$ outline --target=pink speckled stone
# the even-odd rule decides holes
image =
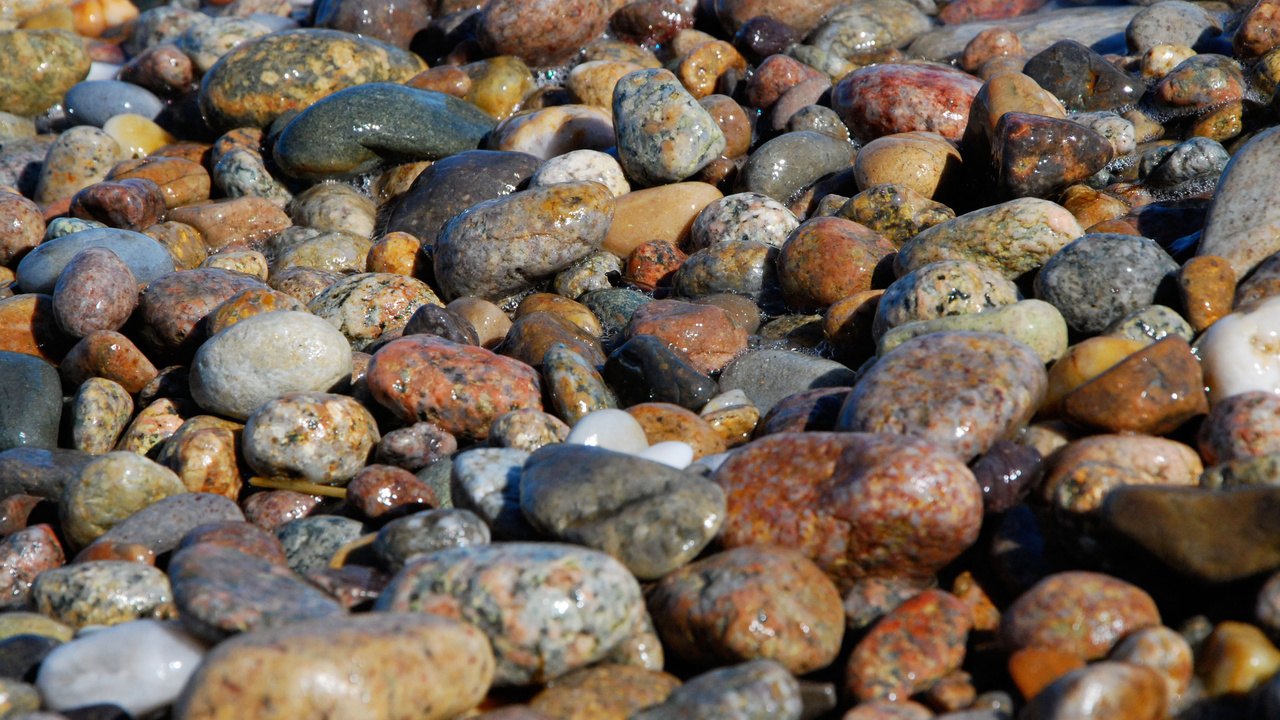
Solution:
[[[933,66],[888,63],[870,66],[853,72],[843,78],[832,90],[832,105],[858,140],[865,143],[878,137],[898,133],[917,131],[935,132],[954,142],[960,140],[967,125],[970,105],[982,86],[982,81],[960,71]]]

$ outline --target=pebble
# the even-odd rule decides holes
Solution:
[[[892,244],[882,236],[856,223],[840,218],[814,218],[801,225],[788,237],[777,258],[779,284],[789,306],[807,308],[828,306],[845,297],[871,289],[877,267],[894,249]],[[899,252],[897,256],[901,260],[903,253]]]
[[[920,322],[950,316],[985,312],[1018,302],[1020,293],[1014,284],[994,269],[981,264],[958,260],[944,260],[921,267],[900,277],[886,289],[876,308],[873,329],[874,336],[880,337],[892,328],[912,322]]]
[[[1204,226],[1197,254],[1223,257],[1235,272],[1237,282],[1242,279],[1265,258],[1280,249],[1274,229],[1280,226],[1280,216],[1273,211],[1263,195],[1259,194],[1258,182],[1280,150],[1280,131],[1268,130],[1255,136],[1243,147],[1238,150],[1223,172]]]
[[[599,448],[576,444],[571,441],[537,450],[525,462],[520,484],[520,508],[532,525],[540,532],[556,540],[590,547],[613,555],[641,580],[657,579],[691,561],[714,536],[724,515],[724,493],[717,485],[657,462]]]
[[[63,530],[70,545],[77,549],[84,547],[140,510],[164,498],[185,493],[186,488],[172,471],[137,454],[129,452],[110,452],[96,458],[84,466],[73,480],[67,483],[60,502],[60,513]]]
[[[1142,84],[1131,76],[1107,62],[1104,58],[1081,43],[1073,40],[1060,40],[1029,59],[1022,71],[1060,100],[1068,111],[1085,112],[1127,109],[1136,103],[1142,93]]]
[[[543,373],[547,383],[552,402],[559,417],[571,426],[577,423],[584,415],[595,410],[615,407],[616,403],[611,392],[593,366],[588,364],[584,357],[563,344],[555,343],[547,350],[543,360]]]
[[[517,449],[530,452],[546,445],[566,441],[571,429],[557,417],[541,411],[530,409],[522,409],[509,412],[496,419],[490,430],[488,441],[492,447]]]
[[[947,260],[975,262],[997,270],[1012,279],[1039,268],[1065,246],[1085,233],[1071,215],[1062,207],[1050,202],[1033,198],[1021,198],[960,216],[925,229],[900,248],[895,264],[900,276],[931,263]]]
[[[57,447],[58,429],[62,411],[60,396],[61,382],[55,367],[42,359],[23,353],[0,352],[0,373],[14,381],[0,389],[0,448],[7,450],[22,447],[53,449]]]
[[[1105,657],[1124,636],[1139,629],[1160,624],[1160,615],[1150,596],[1141,588],[1105,574],[1082,571],[1067,571],[1050,576],[1035,585],[1010,606],[1003,615],[999,632],[1001,640],[1008,648],[1047,647],[1074,654],[1086,661]]]
[[[966,637],[972,625],[971,612],[961,600],[940,590],[926,590],[891,610],[853,649],[846,675],[846,689],[861,701],[876,700],[901,701],[926,688],[957,668],[964,659]]]
[[[37,611],[58,621],[79,628],[91,625],[114,625],[137,620],[164,620],[173,618],[176,613],[168,580],[160,570],[140,563],[107,560],[78,563],[42,572],[36,579],[32,589],[32,599]]]
[[[720,242],[743,241],[754,241],[780,248],[791,233],[799,225],[799,221],[793,213],[778,201],[759,193],[748,192],[735,194],[712,201],[698,213],[690,230],[688,248],[694,252]]]
[[[1237,394],[1256,390],[1274,392],[1280,379],[1280,359],[1267,343],[1257,341],[1273,335],[1275,324],[1273,314],[1280,310],[1280,300],[1272,298],[1243,308],[1239,311],[1226,315],[1208,329],[1197,343],[1211,405]]]
[[[129,267],[110,249],[103,247],[90,247],[76,254],[61,272],[53,293],[53,309],[60,328],[71,337],[81,338],[97,330],[119,330],[137,305],[138,283]]]
[[[619,258],[626,258],[641,244],[655,240],[663,240],[675,246],[681,246],[691,230],[693,222],[710,203],[724,196],[715,186],[701,182],[683,182],[636,190],[618,197],[614,206],[614,218],[601,248]]]
[[[763,349],[744,353],[726,367],[720,377],[720,390],[742,390],[750,401],[760,412],[768,413],[787,397],[818,388],[852,385],[855,378],[854,371],[837,362],[806,354],[781,350]]]
[[[209,523],[220,522],[242,521],[245,517],[233,500],[215,494],[200,492],[188,492],[161,499],[136,512],[122,522],[115,525],[96,540],[95,544],[123,543],[141,545],[158,555],[174,550],[191,531]]]
[[[799,720],[802,716],[803,705],[798,681],[779,663],[769,660],[757,660],[704,673],[672,691],[665,702],[631,715],[632,720],[674,720],[687,717],[720,718],[727,720]]]
[[[1030,720],[1056,720],[1105,713],[1115,717],[1132,718],[1136,720],[1154,720],[1165,715],[1164,680],[1160,673],[1151,669],[1126,663],[1101,662],[1068,673],[1037,695],[1023,714]]]
[[[445,508],[425,511],[392,520],[379,531],[373,547],[379,558],[393,571],[399,571],[411,558],[453,548],[489,544],[491,535],[489,528],[479,516],[469,511],[453,508]]]
[[[617,561],[604,553],[574,546],[543,543],[502,543],[445,550],[410,560],[378,600],[375,609],[389,611],[447,612],[475,625],[490,640],[496,660],[494,683],[499,686],[520,686],[552,680],[604,658],[630,635],[646,615],[638,581]]]
[[[173,260],[163,246],[145,235],[127,230],[110,228],[101,228],[75,232],[44,243],[23,257],[16,267],[17,281],[25,292],[51,294],[55,292],[58,279],[71,261],[82,252],[91,248],[104,248],[112,252],[127,266],[137,283],[145,284],[174,271]]]
[[[848,168],[854,158],[855,148],[850,142],[815,131],[787,132],[760,146],[750,157],[738,174],[737,184],[744,190],[769,197],[780,203],[790,203],[800,191],[821,177]]]
[[[671,71],[654,69],[636,71],[620,79],[614,89],[612,108],[620,163],[629,176],[640,185],[649,186],[678,182],[690,177],[721,154],[726,146],[724,133],[708,112],[680,84]],[[642,118],[661,118],[652,126]]]
[[[1153,241],[1135,236],[1101,233],[1082,237],[1066,246],[1047,263],[1035,280],[1036,296],[1059,308],[1071,329],[1085,333],[1096,333],[1135,309],[1154,304],[1171,274],[1178,270],[1177,264]]]
[[[987,312],[947,316],[928,321],[909,323],[895,327],[882,335],[877,346],[877,355],[883,355],[910,339],[924,335],[941,332],[996,332],[1008,335],[1028,346],[1047,364],[1064,356],[1068,350],[1068,328],[1060,312],[1048,303],[1035,299],[1021,301]]]
[[[1063,414],[1077,424],[1098,427],[1114,432],[1125,431],[1159,435],[1171,432],[1188,420],[1208,411],[1208,401],[1203,392],[1204,381],[1200,366],[1186,341],[1179,337],[1169,337],[1134,353],[1075,390],[1063,400]]]
[[[522,469],[531,451],[514,448],[474,448],[456,456],[451,464],[452,469],[447,481],[454,506],[473,512],[484,520],[496,538],[500,540],[520,540],[532,538],[534,533],[520,508]]]
[[[921,65],[887,63],[858,70],[840,80],[832,90],[832,106],[851,129],[855,138],[863,144],[886,135],[918,131],[937,133],[948,140],[958,141],[964,133],[969,113],[969,107],[982,84],[966,74],[946,69]]]
[[[332,284],[307,304],[307,310],[339,330],[350,344],[353,351],[362,352],[370,349],[389,328],[405,325],[423,304],[443,305],[429,285],[417,279],[383,273],[356,273],[345,277]]]
[[[113,116],[127,113],[138,115],[150,120],[155,118],[163,108],[162,101],[146,89],[135,84],[113,80],[95,80],[78,83],[67,90],[62,101],[68,115],[75,123],[101,127]]]
[[[7,98],[6,111],[24,117],[36,116],[59,102],[70,88],[87,76],[90,68],[90,59],[84,46],[74,34],[55,30],[30,29],[6,31],[0,36],[0,57],[5,58],[0,74],[4,79],[0,85],[0,94]]]
[[[628,406],[646,402],[664,402],[696,410],[711,400],[718,391],[717,382],[694,369],[683,354],[670,348],[659,338],[652,335],[637,335],[619,346],[609,357],[601,374],[623,403]]]
[[[27,606],[30,599],[33,581],[41,572],[63,566],[66,562],[61,544],[48,524],[36,524],[8,535],[0,545],[0,566],[4,573],[0,588],[0,607],[7,609],[21,608]]]
[[[61,645],[41,661],[36,683],[48,709],[61,711],[98,704],[113,704],[135,716],[143,716],[163,709],[173,702],[204,657],[206,651],[202,644],[172,624],[149,619],[141,619],[115,625]]]
[[[695,304],[676,300],[662,300],[647,303],[636,309],[626,327],[625,336],[629,339],[644,335],[651,335],[664,341],[668,346],[688,358],[688,363],[700,373],[709,374],[722,369],[747,346],[746,332],[736,325],[726,311],[714,305]]]
[[[208,340],[197,352],[191,367],[191,391],[193,399],[203,408],[240,420],[246,419],[265,403],[293,392],[326,391],[350,373],[351,349],[345,338],[329,323],[308,313],[293,311],[277,311],[246,318]]]
[[[364,466],[381,438],[374,417],[357,401],[346,396],[315,392],[290,393],[264,403],[256,409],[246,422],[243,433],[242,448],[246,462],[258,473],[265,476],[301,477],[312,483],[324,485],[344,485]]]
[[[331,515],[314,515],[288,521],[278,527],[275,532],[285,552],[288,566],[293,571],[304,574],[329,567],[334,554],[341,548],[361,536],[363,527],[359,521],[348,518]]]

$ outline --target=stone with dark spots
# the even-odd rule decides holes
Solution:
[[[1084,333],[1097,333],[1134,310],[1157,303],[1161,293],[1172,290],[1172,279],[1179,268],[1167,252],[1150,239],[1128,235],[1100,233],[1083,236],[1065,246],[1044,264],[1034,283],[1036,297],[1055,305],[1073,330]]]
[[[204,339],[204,334],[198,326],[202,320],[224,302],[245,289],[264,286],[260,280],[244,274],[213,268],[199,268],[167,274],[150,283],[141,295],[137,312],[143,323],[139,334],[158,350],[179,354],[192,353]]]
[[[404,327],[403,335],[425,334],[436,335],[456,344],[480,345],[478,333],[473,325],[465,317],[434,304],[426,304],[416,310]]]
[[[1004,198],[1035,197],[1056,197],[1060,191],[1097,173],[1111,161],[1113,152],[1110,142],[1100,134],[1078,123],[1044,116],[1018,112],[1007,112],[998,120],[995,131],[994,149],[998,194]]]
[[[671,403],[688,409],[697,411],[720,392],[716,381],[694,368],[682,354],[672,349],[662,340],[652,335],[637,335],[624,343],[611,353],[603,368],[603,377],[610,385],[624,407],[647,402]]]
[[[1083,112],[1125,109],[1136,105],[1145,90],[1144,84],[1132,76],[1117,68],[1093,50],[1073,40],[1061,40],[1029,59],[1022,72],[1059,99],[1068,111]]]
[[[611,5],[604,0],[573,0],[567,3],[548,0],[493,0],[484,5],[479,17],[476,37],[482,48],[490,55],[514,55],[530,65],[539,67],[562,63],[603,32],[608,21]]]
[[[709,112],[690,95],[670,71],[663,69],[648,69],[634,72],[620,79],[614,89],[612,108],[620,163],[632,180],[643,186],[661,185],[685,180],[720,156],[726,146],[725,136]]]
[[[1151,435],[1162,435],[1173,431],[1192,418],[1207,413],[1209,408],[1201,365],[1186,340],[1172,335],[1131,355],[1074,390],[1063,400],[1063,413],[1066,418],[1082,426],[1099,428],[1112,432],[1128,432]]]
[[[79,36],[66,31],[29,29],[0,31],[0,95],[6,112],[26,117],[38,115],[60,101],[71,87],[85,78],[90,70],[90,58]]]
[[[242,127],[268,128],[278,117],[290,111],[303,109],[324,97],[345,88],[366,83],[401,82],[426,69],[426,64],[414,54],[379,42],[335,31],[308,28],[271,34],[244,42],[222,57],[202,79],[199,100],[204,117],[216,132]]]
[[[958,669],[965,656],[965,644],[973,622],[971,609],[958,598],[940,590],[926,590],[888,613],[858,644],[850,657],[846,677],[846,690],[861,701],[877,700],[902,701],[932,685],[950,672]]]
[[[513,323],[501,345],[496,349],[500,354],[518,360],[527,365],[541,368],[546,354],[551,347],[559,343],[582,356],[584,360],[592,366],[597,367],[605,364],[605,358],[600,341],[569,320],[558,314],[546,311],[538,311],[521,316]]]
[[[33,582],[40,573],[60,567],[66,563],[66,557],[61,544],[52,527],[44,523],[39,523],[10,534],[0,542],[0,608],[9,610],[25,608],[30,601]]]
[[[475,148],[495,124],[491,117],[469,102],[441,93],[388,83],[369,83],[341,90],[310,105],[288,124],[277,138],[274,157],[281,171],[288,176],[308,180],[342,179],[368,172],[383,164],[439,159]]]
[[[979,80],[960,71],[936,66],[888,63],[870,66],[853,72],[841,79],[832,90],[832,106],[840,115],[858,141],[865,143],[882,136],[905,132],[918,131],[936,132],[949,140],[958,141],[963,135],[968,120],[970,105],[983,84]]]

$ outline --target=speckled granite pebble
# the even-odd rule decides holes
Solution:
[[[1059,308],[1071,329],[1095,334],[1133,310],[1155,303],[1162,293],[1172,290],[1173,275],[1179,266],[1152,240],[1133,236],[1103,233],[1085,236],[1069,244],[1048,261],[1035,280],[1036,296]]]
[[[641,185],[650,186],[682,181],[719,156],[726,146],[724,134],[708,112],[684,89],[670,71],[653,69],[636,71],[620,79],[614,89],[613,114],[620,162],[631,178]]]
[[[798,681],[781,665],[771,660],[758,660],[701,674],[673,691],[664,703],[649,708],[632,715],[632,720],[673,720],[694,717],[710,720],[801,720],[803,707]]]
[[[137,619],[170,619],[176,615],[168,580],[161,571],[140,563],[116,561],[92,561],[41,572],[31,589],[35,607],[43,614],[76,627],[91,625],[113,625]]]
[[[291,393],[263,404],[247,420],[243,433],[243,451],[245,459],[256,472],[265,476],[288,476],[305,478],[309,482],[328,485],[344,485],[367,461],[380,439],[374,418],[359,402],[349,397],[325,393]]]

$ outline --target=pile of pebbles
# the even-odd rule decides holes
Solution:
[[[28,720],[389,719],[584,720],[1273,720],[1280,715],[1280,365],[1280,0],[1087,4],[1017,0],[330,0],[303,7],[284,0],[12,0],[0,11],[0,331],[0,718]]]

